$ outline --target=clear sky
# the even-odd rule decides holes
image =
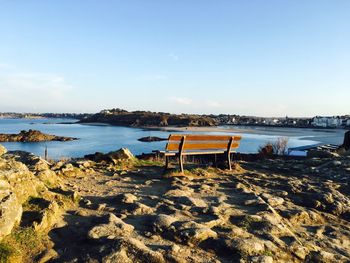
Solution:
[[[129,110],[146,110],[179,113],[223,113],[265,116],[304,116],[350,114],[350,0],[240,0],[137,0],[104,1],[90,0],[55,0],[0,1],[0,111],[37,112],[96,112],[106,108],[120,107]]]

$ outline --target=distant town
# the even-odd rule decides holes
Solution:
[[[215,115],[201,115],[179,114],[178,117],[185,116],[212,118],[216,125],[231,125],[254,126],[264,126],[285,127],[308,128],[350,128],[350,115],[336,116],[316,116],[311,118],[281,117],[265,117],[245,116],[225,114]],[[9,112],[5,113],[0,113],[0,118],[26,118],[30,119],[49,118],[58,118],[84,120],[94,116],[94,114],[88,113],[20,113]],[[109,110],[103,110],[98,114],[111,115],[125,113],[127,113],[127,111],[119,109],[113,109]],[[141,113],[164,115],[169,115],[169,113],[160,112],[156,113],[145,111],[135,111],[134,113],[142,114]]]
[[[228,115],[219,115],[214,117],[222,125],[235,125],[258,126],[268,126],[287,127],[291,127],[308,128],[312,127],[323,128],[350,128],[350,115],[338,116],[317,116],[310,118],[281,117],[258,117],[250,116]]]

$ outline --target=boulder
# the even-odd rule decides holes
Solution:
[[[274,262],[273,257],[269,256],[256,256],[251,258],[251,263],[272,263]]]
[[[168,215],[162,214],[158,214],[153,224],[153,230],[156,232],[161,233],[166,230],[171,226],[171,224],[177,221],[177,218]]]
[[[267,200],[267,203],[274,207],[274,206],[278,206],[283,204],[284,203],[284,199],[280,197],[269,195],[271,194],[265,194],[265,193],[260,196],[263,198],[266,202]]]
[[[51,187],[58,186],[60,182],[60,181],[55,172],[50,170],[45,170],[37,173],[36,175],[41,181],[45,183],[46,186]]]
[[[203,199],[199,198],[190,197],[186,196],[181,196],[177,198],[177,203],[178,203],[186,205],[193,207],[199,207],[203,208],[208,206],[207,204]]]
[[[154,208],[152,208],[148,206],[141,203],[135,203],[135,207],[129,212],[133,215],[145,215],[154,213]]]
[[[130,193],[124,193],[122,194],[118,194],[120,195],[116,196],[116,199],[118,203],[130,204],[135,203],[138,199],[139,198],[134,195]]]
[[[122,236],[128,236],[133,232],[134,228],[132,225],[126,223],[121,219],[117,217],[113,214],[109,214],[108,221],[107,223],[98,225],[92,228],[88,233],[88,238],[93,239],[107,238],[111,239]]]
[[[114,246],[111,250],[111,252],[102,259],[102,262],[107,263],[119,262],[132,263],[139,263],[143,262],[156,263],[164,263],[166,262],[162,254],[159,252],[154,251],[149,248],[141,241],[134,238],[124,237],[125,238],[120,238],[116,240]]]
[[[0,144],[0,156],[6,153],[7,151],[7,149],[3,146]]]
[[[228,239],[225,241],[226,249],[233,252],[233,253],[237,253],[237,252],[242,255],[246,255],[251,256],[260,255],[265,249],[264,243],[260,240],[256,238],[252,237],[250,238],[242,238],[231,240],[233,239]]]
[[[22,206],[14,193],[10,189],[10,184],[5,188],[5,184],[3,180],[0,181],[1,186],[0,191],[0,215],[1,213],[0,222],[0,240],[5,236],[11,233],[14,226],[20,222],[22,214]]]
[[[16,161],[12,158],[8,159],[0,159],[0,180],[6,181],[11,187],[11,189],[17,197],[20,203],[25,202],[29,196],[36,196],[39,189],[45,189],[44,185],[27,167],[27,166],[22,163]]]
[[[114,161],[123,160],[133,160],[135,158],[133,154],[131,153],[129,149],[126,148],[122,148],[118,150],[113,152],[109,152],[107,155]]]
[[[309,150],[307,153],[307,157],[310,158],[332,158],[340,156],[336,153],[331,152],[323,150]]]
[[[61,170],[57,170],[58,174],[59,174],[66,177],[81,177],[85,176],[85,175],[84,171],[78,168],[79,167],[75,167],[70,163],[68,163],[64,165],[59,169]]]
[[[349,150],[350,148],[350,131],[347,131],[344,135],[344,141],[342,147],[346,149],[344,150]]]
[[[49,187],[57,186],[60,184],[60,180],[56,174],[56,173],[51,170],[50,168],[51,164],[45,160],[40,157],[28,152],[22,151],[11,151],[8,155],[12,158],[26,165],[30,171]]]
[[[172,234],[175,238],[175,239],[184,244],[186,244],[192,247],[197,245],[202,242],[210,238],[217,238],[217,233],[204,225],[197,223],[193,221],[187,221],[183,222],[176,222],[171,225],[169,234]]]
[[[127,160],[130,161],[135,159],[134,155],[126,148],[122,148],[116,151],[112,151],[106,154],[100,153],[102,152],[97,152],[94,154],[85,155],[84,158],[91,160],[95,162],[103,162],[117,164],[118,162],[123,160],[123,161]]]
[[[22,204],[31,196],[36,196],[39,189],[45,189],[44,184],[37,179],[28,169],[24,164],[16,161],[12,158],[4,159],[0,157],[0,239],[9,234],[15,225],[21,220],[22,212]]]

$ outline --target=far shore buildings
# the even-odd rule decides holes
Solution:
[[[332,128],[339,127],[343,126],[345,120],[346,122],[344,126],[346,125],[348,120],[339,116],[317,116],[313,118],[312,125],[316,127],[322,127],[326,128],[328,127]]]
[[[210,116],[217,120],[219,124],[224,125],[253,125],[285,127],[308,127],[331,128],[346,128],[350,127],[350,115],[336,116],[318,116],[311,118],[294,118],[288,117],[270,118],[250,116],[228,115],[220,114],[222,115],[214,116],[216,115]]]

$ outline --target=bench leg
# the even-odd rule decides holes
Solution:
[[[169,156],[165,156],[165,169],[168,169],[169,165]]]
[[[231,155],[229,151],[227,155],[228,163],[228,167],[230,171],[232,170],[231,163]]]
[[[179,155],[179,164],[181,172],[182,174],[184,172],[183,165],[183,156],[181,155]]]

